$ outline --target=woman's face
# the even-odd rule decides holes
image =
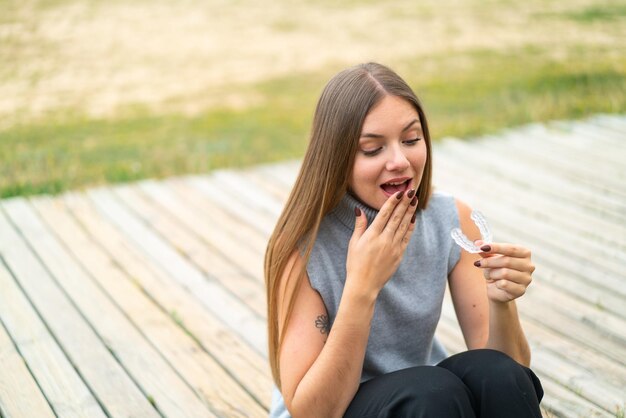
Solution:
[[[427,157],[427,150],[417,111],[407,100],[394,96],[385,96],[383,100],[370,111],[365,119],[354,164],[348,185],[357,198],[374,209],[379,210],[390,196],[400,191],[419,188]]]

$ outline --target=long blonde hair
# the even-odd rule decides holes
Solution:
[[[344,70],[332,78],[323,91],[316,108],[309,145],[293,188],[271,236],[266,250],[264,271],[267,299],[269,359],[274,381],[280,389],[279,356],[283,335],[279,335],[279,330],[284,330],[293,310],[294,296],[301,284],[305,270],[288,276],[296,281],[283,288],[293,289],[280,297],[281,278],[294,251],[299,250],[306,266],[323,217],[336,206],[346,192],[364,120],[371,109],[387,95],[397,96],[405,99],[414,106],[419,116],[427,149],[427,159],[417,195],[419,200],[418,209],[424,209],[427,205],[431,190],[431,143],[426,118],[420,102],[409,86],[391,69],[377,63],[366,63]],[[279,301],[286,311],[283,323],[279,324],[278,309]]]

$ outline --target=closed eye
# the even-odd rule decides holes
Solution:
[[[379,147],[379,148],[372,150],[365,151],[365,150],[362,151],[365,156],[373,156],[379,153],[382,148],[383,147]]]
[[[423,138],[417,138],[404,141],[403,142],[408,145],[414,145]]]

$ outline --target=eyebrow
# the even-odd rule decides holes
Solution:
[[[372,133],[363,133],[360,138],[384,138],[384,135]],[[403,128],[401,132],[405,132],[411,128],[415,123],[419,122],[419,119],[415,119],[410,122]]]

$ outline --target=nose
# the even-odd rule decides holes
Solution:
[[[390,149],[390,154],[388,159],[385,165],[386,170],[391,171],[403,171],[409,167],[410,165],[409,161],[403,151],[400,147],[394,147]]]

